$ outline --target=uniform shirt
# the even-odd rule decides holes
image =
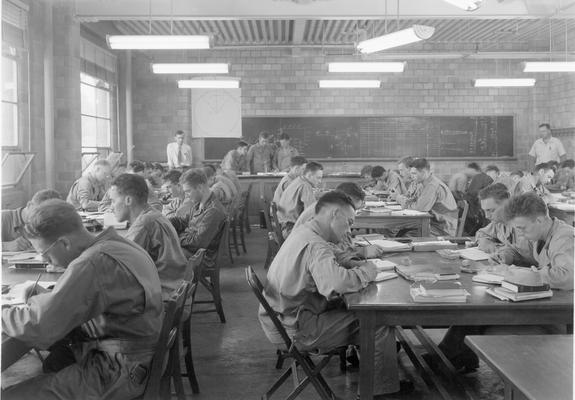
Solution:
[[[278,220],[282,225],[290,222],[295,223],[302,212],[316,201],[312,185],[304,176],[299,176],[286,188],[281,197],[278,206]]]
[[[286,171],[290,169],[291,165],[291,158],[300,155],[297,149],[289,145],[285,148],[280,146],[276,151],[274,156],[273,165],[280,171]]]
[[[545,163],[551,161],[555,161],[560,162],[560,157],[566,154],[566,152],[562,143],[558,138],[552,137],[546,142],[541,138],[536,140],[532,146],[528,154],[531,156],[536,158],[535,164]]]
[[[246,156],[239,153],[236,148],[228,152],[225,156],[221,164],[222,170],[227,171],[232,171],[236,173],[240,173],[247,170]]]
[[[431,213],[434,217],[431,224],[446,232],[450,235],[455,235],[457,227],[458,211],[457,205],[453,196],[449,188],[438,178],[431,174],[421,185],[412,199],[407,200],[405,206],[407,208]]]
[[[77,209],[82,209],[86,211],[97,211],[101,200],[103,199],[106,193],[107,189],[104,184],[98,182],[92,175],[88,174],[79,178],[79,179],[75,181],[71,188],[67,197],[66,201],[71,204]]]
[[[478,230],[475,237],[479,245],[479,249],[485,250],[488,244],[495,244],[497,247],[497,253],[501,255],[506,259],[511,258],[514,263],[527,266],[534,265],[535,261],[532,256],[533,250],[532,244],[517,233],[513,228],[501,221],[494,220],[484,227]]]
[[[190,281],[194,274],[186,274],[187,260],[180,246],[178,235],[170,221],[161,213],[148,206],[136,219],[129,228],[125,237],[133,241],[146,250],[156,265],[162,288],[162,296],[163,300],[168,300],[171,295],[180,285],[184,279]]]
[[[1,229],[2,251],[23,251],[32,249],[32,245],[30,243],[22,234],[24,223],[22,216],[22,212],[23,208],[19,208],[14,210],[1,210]]]
[[[264,146],[258,143],[251,146],[247,154],[247,164],[251,173],[254,174],[261,172],[271,171],[273,163],[273,159],[274,151],[272,146],[268,144]]]
[[[152,350],[157,342],[162,325],[163,313],[160,282],[156,268],[151,258],[141,247],[128,240],[121,238],[113,228],[108,228],[97,236],[88,248],[69,264],[52,291],[30,297],[27,304],[14,306],[2,309],[3,332],[31,346],[45,349],[64,337],[75,328],[80,326],[84,334],[93,341],[92,344],[97,347],[100,340],[113,339],[122,339],[141,343],[141,351]]]
[[[162,214],[164,215],[168,218],[175,216],[177,211],[182,205],[184,202],[184,198],[176,197],[172,197],[167,204],[164,204],[162,208]]]
[[[568,168],[560,168],[555,176],[555,183],[547,186],[548,189],[555,190],[571,190],[575,189],[575,172]]]
[[[466,191],[468,182],[468,177],[463,172],[459,172],[459,173],[454,174],[449,181],[449,186],[448,184],[449,189],[453,192],[462,192],[462,193]]]
[[[221,175],[229,179],[235,187],[238,194],[242,193],[242,188],[239,180],[235,172],[228,170],[223,170]]]
[[[168,144],[166,149],[167,157],[168,169],[178,168],[184,166],[192,166],[192,147],[185,143],[181,144],[181,151],[179,146],[177,142],[173,142]]]
[[[531,174],[527,174],[518,182],[514,189],[513,196],[518,196],[522,194],[527,193],[533,192],[537,194],[544,199],[546,203],[549,203],[552,199],[548,190],[545,186],[540,183],[536,183],[536,178]]]
[[[273,202],[274,202],[279,205],[279,202],[283,193],[288,186],[292,183],[294,179],[296,179],[298,175],[293,175],[288,173],[288,174],[283,177],[282,178],[279,183],[274,192],[273,198]]]
[[[232,190],[221,181],[215,183],[210,188],[211,191],[223,206],[226,211],[226,215],[230,211],[230,207],[232,206],[234,198],[233,199]]]
[[[386,173],[385,178],[378,180],[372,190],[382,190],[397,191],[397,192],[401,191],[401,184],[399,175],[393,170],[388,170]]]
[[[321,237],[318,223],[313,219],[292,232],[280,249],[270,266],[267,276],[267,283],[264,290],[264,296],[290,335],[297,333],[297,325],[298,315],[301,310],[306,310],[316,314],[326,311],[329,301],[344,293],[359,291],[375,279],[374,273],[362,267],[347,269],[341,266],[336,260],[332,245]],[[282,343],[281,339],[271,321],[261,306],[259,312],[260,323],[269,340],[273,343]]]
[[[550,284],[551,288],[557,289],[570,290],[574,290],[574,251],[575,229],[564,222],[553,217],[551,228],[545,241],[533,242],[533,257],[536,261],[540,271],[547,279]]]

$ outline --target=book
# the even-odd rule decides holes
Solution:
[[[412,247],[411,244],[401,243],[396,241],[381,239],[375,240],[370,240],[370,243],[379,247],[385,252],[411,251]]]
[[[455,249],[458,247],[456,243],[454,243],[447,241],[427,241],[423,242],[413,242],[413,251],[435,251],[443,249]]]
[[[495,274],[487,273],[480,273],[474,276],[473,275],[472,281],[480,283],[491,284],[502,284],[503,280],[504,280],[504,276]]]
[[[398,274],[408,280],[413,281],[421,281],[426,280],[430,281],[443,280],[454,280],[459,279],[459,275],[455,268],[448,266],[417,265],[416,265],[412,265],[408,266],[397,266],[395,269]]]
[[[377,267],[379,272],[383,271],[387,271],[394,270],[397,265],[397,264],[392,262],[388,260],[374,259],[367,259],[366,261],[374,263]]]
[[[553,296],[553,292],[551,290],[538,292],[534,292],[516,293],[504,288],[500,287],[494,287],[486,290],[486,292],[500,299],[509,300],[516,302],[520,301],[524,301],[537,299],[548,298]]]
[[[462,286],[460,282],[444,281],[438,281],[436,282],[421,282],[419,286],[422,293],[427,296],[448,296],[465,295],[466,291]]]
[[[516,293],[540,292],[550,291],[550,285],[546,284],[534,286],[517,284],[502,280],[501,287]]]
[[[463,293],[457,295],[439,296],[435,296],[427,295],[422,291],[421,287],[416,286],[410,288],[410,294],[414,302],[419,303],[463,303],[467,302],[467,298],[469,297],[469,293],[463,288]]]
[[[480,261],[487,260],[491,258],[489,254],[477,248],[466,248],[458,251],[461,257],[467,259],[474,261]]]
[[[398,277],[397,273],[390,271],[380,271],[376,276],[374,280],[374,282],[379,282],[387,280],[396,278]]]

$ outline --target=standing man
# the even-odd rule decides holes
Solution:
[[[184,131],[178,130],[175,135],[175,142],[169,143],[166,150],[167,152],[167,161],[169,169],[185,167],[188,167],[192,165],[192,147],[185,143],[185,136]]]
[[[111,175],[112,169],[110,163],[106,160],[97,160],[94,164],[91,170],[74,182],[67,197],[66,201],[71,204],[77,209],[81,209],[87,211],[97,211],[100,203],[106,194],[108,184],[111,180]]]
[[[247,153],[247,164],[249,169],[252,174],[256,174],[259,172],[270,172],[272,169],[274,152],[272,147],[269,142],[269,133],[265,132],[261,132],[259,135],[258,143],[251,146]]]
[[[249,145],[244,141],[238,141],[237,148],[229,151],[225,156],[221,164],[222,170],[227,171],[232,171],[236,174],[240,174],[243,172],[248,170],[246,162],[246,154],[247,154]]]
[[[274,157],[274,164],[275,168],[279,171],[287,171],[290,167],[291,159],[294,157],[300,155],[297,149],[290,145],[290,137],[286,133],[282,133],[279,138],[280,143],[280,147],[276,151]]]
[[[550,161],[561,162],[565,157],[566,152],[562,143],[560,140],[552,136],[550,125],[547,123],[543,123],[539,125],[539,133],[541,137],[535,141],[529,153],[528,153],[535,165],[546,163]]]

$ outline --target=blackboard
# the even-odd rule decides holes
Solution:
[[[251,144],[256,143],[259,132],[266,131],[277,137],[285,131],[292,139],[292,143],[305,157],[318,159],[387,158],[396,159],[404,155],[424,157],[498,157],[513,156],[514,116],[378,116],[352,117],[327,116],[324,117],[242,117],[242,129],[244,140]],[[221,159],[231,149],[235,148],[238,139],[211,138],[204,141],[205,159]]]

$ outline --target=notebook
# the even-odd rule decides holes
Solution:
[[[390,271],[380,271],[376,276],[374,280],[374,282],[379,282],[391,279],[393,279],[398,277],[398,274],[394,272]]]
[[[480,273],[474,276],[473,275],[472,281],[479,283],[492,284],[496,284],[501,285],[504,279],[504,276],[496,274],[488,273]]]
[[[468,259],[474,261],[480,261],[487,260],[491,258],[489,254],[475,247],[476,248],[468,248],[459,250],[459,253],[462,258]]]
[[[431,241],[417,242],[413,242],[413,251],[435,251],[443,249],[456,249],[458,245],[449,241],[441,240],[437,241]]]
[[[464,289],[458,290],[458,294],[454,294],[454,292],[450,292],[453,294],[445,295],[432,295],[426,294],[425,289],[420,286],[414,286],[410,288],[410,294],[414,302],[419,303],[463,303],[467,302],[467,298],[469,297],[469,293]]]
[[[379,272],[380,271],[387,271],[394,270],[397,265],[397,264],[392,262],[388,260],[374,259],[368,259],[367,261],[374,263],[377,267]]]
[[[387,252],[410,251],[412,250],[411,244],[405,243],[401,243],[396,241],[381,239],[377,239],[375,240],[370,240],[370,243],[379,247],[384,251]]]
[[[515,302],[522,301],[532,300],[544,298],[548,298],[553,296],[553,292],[551,290],[539,292],[534,292],[516,293],[506,289],[499,287],[491,288],[486,290],[487,293],[501,300],[510,300]]]
[[[441,280],[441,281],[448,280],[454,280],[459,279],[460,276],[454,267],[443,265],[442,266],[436,265],[411,265],[409,266],[397,266],[395,269],[397,273],[406,279],[412,281],[422,281],[426,280],[430,281]]]

